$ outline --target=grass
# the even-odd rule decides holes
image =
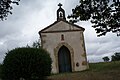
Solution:
[[[120,61],[116,61],[118,62],[106,62],[102,63],[104,62],[100,63],[90,63],[89,65],[90,69],[85,71],[80,72],[66,73],[58,74],[49,76],[48,79],[51,80],[120,80]]]

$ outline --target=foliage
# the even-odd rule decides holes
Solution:
[[[15,4],[20,5],[17,3],[21,0],[0,0],[0,21],[6,19],[10,13],[11,14],[12,14],[11,10],[13,9],[12,4]]]
[[[111,61],[120,61],[120,53],[115,53],[115,54],[110,57],[112,57]]]
[[[33,42],[32,46],[31,46],[27,44],[26,47],[27,48],[41,48],[41,46],[39,40],[34,42]]]
[[[104,62],[108,62],[110,59],[109,60],[108,56],[106,56],[102,58],[104,61]]]
[[[120,1],[118,0],[80,0],[79,6],[78,4],[75,8],[75,9],[72,10],[72,14],[68,16],[68,18],[72,18],[72,20],[69,20],[73,23],[80,21],[78,20],[84,21],[82,20],[86,21],[91,20],[91,23],[94,25],[91,27],[95,28],[96,32],[98,35],[99,36],[106,35],[107,31],[108,32],[118,33],[117,34],[118,37],[120,34]]]
[[[2,75],[3,73],[2,79],[5,80],[20,80],[20,78],[27,80],[41,80],[45,79],[46,76],[50,75],[51,69],[51,59],[47,51],[46,51],[41,48],[37,49],[38,48],[17,48],[15,49],[14,49],[10,51],[7,53],[3,62]]]
[[[34,43],[33,41],[32,47],[35,48],[40,48],[41,46],[39,41],[35,41]]]
[[[0,64],[0,79],[2,75],[2,64]]]

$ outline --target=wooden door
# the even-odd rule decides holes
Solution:
[[[63,46],[59,49],[58,56],[59,71],[60,73],[67,72],[71,72],[72,71],[71,68],[71,59],[70,52],[67,47]]]

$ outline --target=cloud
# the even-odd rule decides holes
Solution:
[[[8,19],[5,21],[1,21],[0,24],[0,62],[2,62],[7,51],[17,47],[24,46],[25,46],[28,44],[30,45],[35,41],[39,39],[38,31],[39,31],[49,25],[56,21],[56,12],[58,8],[57,5],[58,3],[62,3],[63,5],[62,7],[64,8],[66,12],[66,16],[72,13],[72,9],[79,3],[79,0],[28,0],[30,1],[25,0],[21,0],[20,3],[20,5],[16,6],[17,5],[12,5],[14,6],[12,15],[9,15]],[[101,57],[108,56],[110,57],[115,52],[120,52],[120,39],[114,34],[108,33],[106,36],[98,37],[97,36],[94,29],[90,26],[92,25],[89,21],[87,22],[81,21],[78,23],[77,24],[85,28],[84,36],[85,40],[86,49],[88,60],[91,62],[96,62],[103,61]]]
[[[106,34],[106,36],[97,37],[97,33],[96,35],[94,28],[90,27],[93,25],[89,22],[80,21],[78,24],[83,27],[85,28],[84,37],[85,37],[85,41],[87,56],[89,61],[92,62],[99,62],[104,61],[101,59],[105,56],[108,56],[110,59],[112,54],[113,55],[115,52],[120,52],[120,44],[119,46],[120,42],[119,43],[120,39],[120,38],[115,35],[117,34],[110,33],[112,32]]]

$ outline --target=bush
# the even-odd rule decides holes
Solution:
[[[1,80],[2,72],[2,64],[0,64],[0,78]]]
[[[10,51],[7,53],[5,58],[3,62],[2,75],[3,73],[2,79],[5,80],[20,80],[20,78],[27,80],[42,80],[46,78],[46,76],[50,75],[51,71],[51,59],[47,51],[46,51],[41,48],[40,49],[34,48],[18,48],[14,49]]]
[[[111,56],[111,58],[112,56],[111,61],[120,61],[120,53],[113,53],[115,54]]]
[[[110,60],[108,56],[106,56],[102,58],[104,61],[104,62],[108,62]]]

